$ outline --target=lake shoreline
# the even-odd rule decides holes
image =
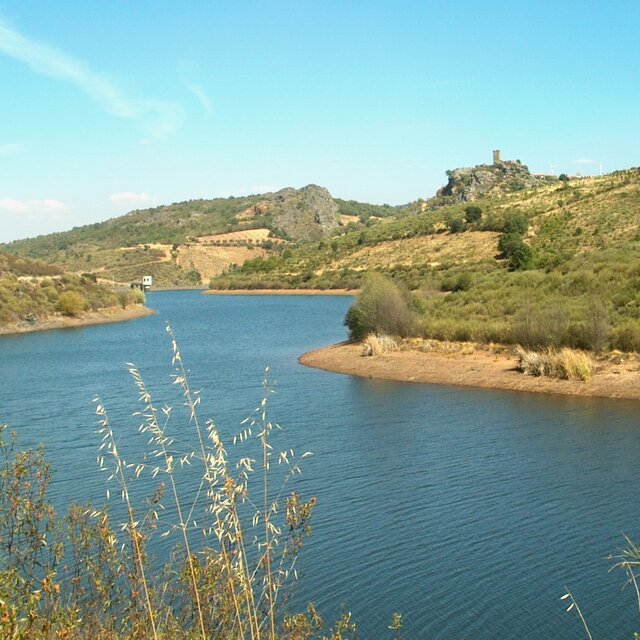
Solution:
[[[243,295],[266,296],[270,295],[313,296],[356,296],[359,290],[337,289],[249,289],[211,290],[202,291],[204,295]]]
[[[55,316],[44,320],[33,323],[23,322],[0,326],[0,336],[53,330],[129,321],[155,314],[154,310],[141,306],[126,308],[112,307],[88,313],[80,317]]]
[[[640,366],[636,357],[620,358],[620,362],[599,362],[592,379],[587,382],[528,376],[517,370],[518,358],[510,353],[471,347],[457,351],[407,349],[375,356],[363,356],[361,343],[343,342],[308,352],[299,357],[298,362],[303,365],[332,372],[369,378],[426,384],[436,384],[537,393],[640,400]]]

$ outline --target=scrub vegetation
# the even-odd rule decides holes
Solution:
[[[39,261],[16,257],[0,252],[0,326],[24,322],[33,323],[45,320],[57,315],[73,317],[81,316],[85,312],[117,307],[123,308],[144,303],[144,295],[138,290],[115,292],[110,287],[97,283],[95,277],[90,274],[79,275],[62,272],[59,268]]]

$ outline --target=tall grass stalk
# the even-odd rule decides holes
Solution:
[[[624,535],[625,540],[627,545],[620,556],[609,558],[617,560],[611,569],[622,569],[627,575],[627,584],[632,584],[636,595],[636,601],[640,613],[640,588],[638,584],[638,576],[636,573],[640,565],[640,547],[633,542],[628,536]]]
[[[569,600],[569,605],[566,610],[569,612],[575,609],[581,621],[586,633],[589,640],[593,640],[590,630],[588,626],[585,618],[579,606],[571,592],[565,587],[566,592],[562,597],[561,595],[561,600]]]
[[[219,543],[224,563],[229,591],[232,597],[236,619],[241,638],[245,638],[243,619],[240,603],[237,596],[234,582],[234,572],[225,540],[224,526],[218,492],[216,485],[218,477],[223,477],[225,489],[232,489],[232,484],[227,474],[227,466],[226,453],[212,420],[207,423],[207,435],[213,447],[212,454],[206,451],[197,408],[200,403],[200,397],[191,391],[187,375],[175,335],[171,327],[167,326],[166,330],[170,337],[173,355],[172,364],[178,371],[173,377],[174,384],[180,386],[189,414],[189,420],[195,426],[204,472],[203,478],[209,486],[209,496],[211,500],[211,512],[215,519],[215,530]],[[241,549],[241,585],[247,607],[251,639],[255,640],[260,637],[252,589],[250,589],[246,577],[249,573],[241,530],[238,526],[238,518],[232,518],[237,542]],[[229,537],[229,542],[234,542],[233,537]]]
[[[187,373],[173,331],[168,327],[172,348],[172,362],[176,370],[172,380],[179,387],[197,436],[200,457],[204,465],[204,478],[210,503],[207,511],[214,517],[214,526],[202,531],[207,536],[212,530],[218,540],[225,570],[227,583],[232,599],[239,636],[244,639],[247,633],[252,640],[267,638],[275,640],[277,631],[276,614],[279,596],[283,583],[291,577],[301,540],[298,535],[293,544],[282,544],[280,538],[282,531],[272,521],[290,477],[301,472],[292,450],[279,453],[278,464],[284,463],[288,468],[275,499],[269,500],[271,461],[274,451],[269,439],[274,427],[268,418],[268,397],[271,392],[267,368],[263,382],[263,396],[259,409],[259,421],[246,419],[241,432],[234,437],[233,444],[242,443],[253,437],[254,427],[260,427],[257,434],[262,456],[262,499],[260,508],[251,500],[248,483],[255,461],[247,457],[240,458],[237,464],[238,474],[235,478],[230,472],[226,451],[214,423],[210,421],[206,422],[207,441],[204,436],[198,412],[201,397],[190,388]],[[255,528],[262,518],[263,540],[257,544],[258,557],[255,567],[251,569],[239,504],[245,502],[254,509],[251,521]],[[290,526],[290,537],[301,527],[306,535],[310,532],[308,522],[314,502],[302,504],[293,493],[287,502],[286,517]],[[138,374],[139,389],[144,389],[144,400],[149,401],[148,393]],[[278,547],[282,548],[279,562],[274,565],[275,553]],[[194,503],[184,523],[185,530],[195,508]],[[235,557],[229,552],[233,547],[238,551]],[[254,589],[260,582],[261,586],[258,595]],[[240,595],[235,589],[236,582],[240,588]],[[185,463],[194,456],[182,458]],[[258,582],[261,572],[264,578]],[[268,616],[261,615],[266,609]]]
[[[135,559],[143,589],[148,617],[154,640],[158,638],[154,611],[151,603],[151,599],[146,575],[145,566],[141,544],[141,536],[138,531],[138,522],[135,518],[133,506],[130,497],[126,475],[124,471],[127,465],[125,461],[120,455],[106,410],[103,404],[97,401],[96,413],[100,418],[98,434],[102,435],[102,442],[100,449],[104,449],[112,456],[115,466],[114,470],[107,480],[116,479],[120,485],[122,498],[126,504],[128,521],[122,528],[129,532]],[[104,466],[104,458],[100,457],[100,463]],[[140,471],[136,470],[138,476]]]
[[[167,446],[171,446],[172,440],[166,437],[164,432],[169,421],[171,410],[167,407],[163,411],[165,417],[164,426],[160,426],[157,409],[153,403],[151,396],[137,368],[132,364],[128,364],[129,372],[139,392],[139,400],[145,404],[144,409],[136,414],[144,416],[145,422],[140,431],[150,430],[153,440],[159,451],[165,463],[165,473],[169,480],[171,487],[185,550],[197,610],[201,639],[206,640],[206,633],[195,567],[188,534],[188,522],[184,517],[173,471],[174,458],[167,452]]]

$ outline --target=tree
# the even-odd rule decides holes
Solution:
[[[347,312],[344,323],[349,329],[349,337],[353,340],[363,340],[369,333],[380,332],[403,337],[410,336],[415,327],[415,316],[411,306],[410,293],[398,286],[388,277],[373,271],[365,276],[360,293],[354,303]]]
[[[476,222],[480,220],[482,216],[482,211],[480,207],[475,205],[470,205],[465,208],[465,218],[466,222],[470,224]]]
[[[528,245],[521,241],[519,245],[514,249],[509,261],[509,268],[512,270],[526,270],[532,268],[534,265],[534,254],[532,248]]]
[[[503,226],[503,232],[506,234],[516,233],[522,236],[527,232],[529,225],[529,221],[526,215],[521,213],[511,213],[505,218]]]
[[[452,233],[458,233],[463,231],[464,227],[464,220],[459,217],[452,217],[447,220],[448,229]]]

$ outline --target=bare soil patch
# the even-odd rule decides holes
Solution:
[[[246,260],[267,255],[266,251],[257,247],[250,249],[245,246],[216,246],[193,244],[179,246],[177,251],[176,264],[185,269],[194,269],[200,273],[202,281],[206,283],[212,277],[221,273],[232,264],[242,265]]]
[[[225,242],[252,242],[257,243],[265,241],[269,239],[273,242],[285,242],[281,239],[277,238],[270,238],[270,230],[265,228],[260,228],[256,229],[249,229],[217,234],[196,237],[196,241],[201,244],[207,244]]]

